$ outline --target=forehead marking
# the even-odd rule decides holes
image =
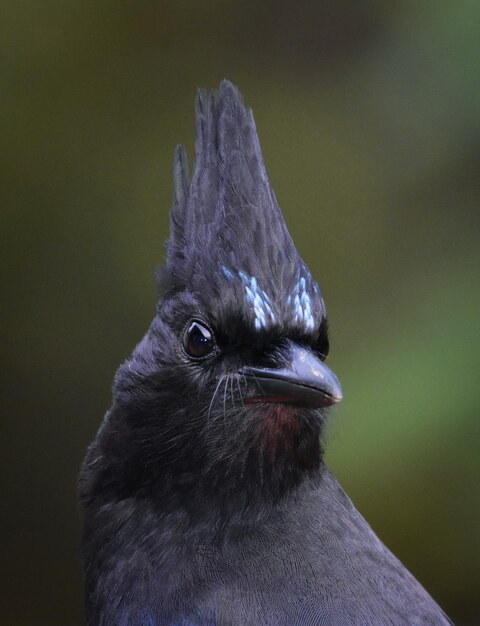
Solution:
[[[228,267],[222,266],[222,271],[226,279],[230,281],[233,277],[233,273],[227,268]]]
[[[250,276],[242,271],[238,271],[238,275],[241,279],[244,285],[247,300],[253,309],[255,316],[255,329],[259,330],[267,327],[268,324],[277,320],[271,305],[271,301],[267,293],[259,287],[257,279],[253,276]],[[225,277],[230,281],[234,278],[234,273],[228,268],[222,265],[222,271]]]
[[[306,286],[306,281],[304,277],[300,277],[287,299],[289,304],[293,304],[294,316],[295,322],[302,323],[306,326],[307,329],[312,329],[315,327],[315,323],[312,312],[312,302]]]
[[[248,303],[252,306],[255,316],[255,325],[256,331],[266,327],[269,323],[276,321],[276,317],[272,309],[271,301],[267,293],[259,287],[257,279],[240,270],[237,273],[243,282]],[[311,297],[307,290],[306,280],[302,275],[296,283],[287,298],[288,305],[293,308],[294,321],[305,326],[309,330],[315,329],[315,322],[312,309],[313,309]],[[232,281],[235,275],[228,267],[222,265],[222,273],[228,281]],[[318,286],[313,281],[313,289],[316,294],[319,294]]]

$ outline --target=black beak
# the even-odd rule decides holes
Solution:
[[[326,407],[339,402],[342,398],[342,392],[340,384],[334,373],[317,357],[307,348],[289,342],[285,355],[288,365],[278,368],[243,367],[239,373],[245,376],[251,390],[250,394],[245,398],[247,402],[273,402],[293,404],[319,408]]]

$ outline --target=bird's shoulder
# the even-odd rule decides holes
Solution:
[[[121,576],[118,568],[109,568],[117,577],[105,585],[122,585],[121,592],[130,594],[136,601],[129,604],[129,611],[140,613],[148,606],[148,626],[236,626],[252,624],[265,626],[375,624],[441,625],[450,623],[430,596],[393,554],[383,545],[328,470],[324,468],[321,482],[313,488],[307,489],[292,502],[248,527],[231,528],[221,540],[208,535],[208,522],[194,530],[188,526],[188,516],[180,512],[163,517],[150,510],[139,513],[139,505],[125,506],[122,517],[116,512],[117,557],[122,565]]]

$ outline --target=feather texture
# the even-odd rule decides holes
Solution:
[[[252,114],[233,85],[225,80],[215,92],[200,91],[197,98],[195,162],[191,179],[184,147],[176,147],[174,159],[174,189],[166,264],[158,273],[161,295],[154,320],[131,356],[121,365],[115,377],[112,405],[85,457],[80,476],[80,494],[85,516],[83,541],[87,626],[441,626],[451,623],[427,592],[384,546],[352,504],[323,463],[321,443],[328,403],[298,402],[322,386],[310,388],[299,372],[304,372],[307,361],[314,364],[317,378],[329,371],[322,362],[328,350],[326,313],[319,289],[292,242],[267,177]],[[246,381],[245,368],[255,369],[283,383],[287,394],[266,398],[258,378]],[[209,348],[200,358],[188,351],[191,326],[204,328]],[[300,360],[293,362],[293,345]]]

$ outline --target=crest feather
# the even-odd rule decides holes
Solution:
[[[225,282],[225,268],[238,276],[242,273],[253,277],[272,292],[288,288],[298,280],[299,270],[309,275],[290,237],[267,175],[251,109],[245,106],[242,96],[233,84],[224,80],[216,91],[198,90],[195,111],[196,128],[195,161],[190,181],[185,150],[182,146],[176,147],[174,159],[174,195],[170,221],[171,230],[167,256],[167,265],[159,274],[162,289],[168,291],[188,288],[198,293],[204,291],[207,283],[218,294]]]

